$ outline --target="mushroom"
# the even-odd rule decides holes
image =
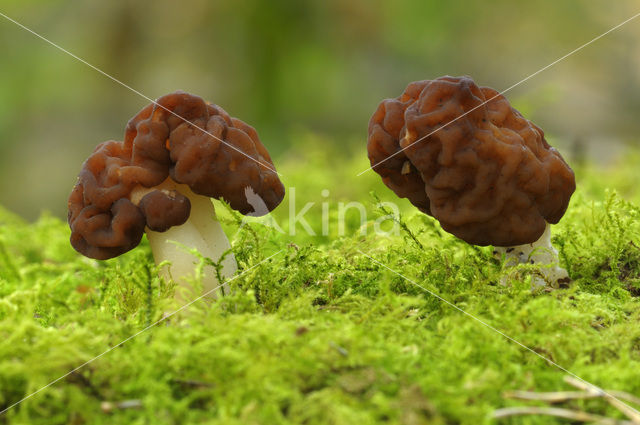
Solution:
[[[410,83],[400,97],[382,100],[370,121],[368,131],[368,154],[372,168],[382,177],[384,183],[400,197],[406,198],[421,211],[437,219],[444,230],[471,244],[496,246],[495,255],[506,255],[506,264],[529,263],[550,264],[540,269],[542,276],[536,283],[554,284],[569,281],[567,272],[559,267],[557,254],[550,241],[550,224],[556,224],[565,213],[575,186],[574,174],[557,150],[546,142],[543,131],[512,108],[506,98],[492,88],[476,86],[470,77],[444,77]]]
[[[189,251],[194,248],[203,256],[217,262],[227,253],[222,262],[221,276],[229,277],[236,271],[234,256],[227,252],[231,247],[217,219],[211,198],[222,199],[242,214],[264,214],[274,209],[284,197],[284,189],[267,151],[253,128],[240,120],[229,116],[221,107],[207,103],[200,97],[182,92],[176,92],[164,96],[142,109],[126,126],[124,141],[109,141],[99,144],[83,165],[69,199],[68,221],[71,229],[70,243],[81,254],[94,259],[103,260],[115,257],[137,247],[145,231],[157,265],[169,260],[170,266],[160,268],[160,274],[167,279],[172,278],[179,286],[189,289],[197,258]],[[208,293],[220,285],[215,272],[206,271],[202,281],[204,293]],[[257,211],[247,198],[248,194],[259,197],[264,203]],[[176,296],[180,299],[183,295],[176,291]]]

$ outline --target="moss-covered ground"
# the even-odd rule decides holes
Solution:
[[[363,152],[326,152],[327,141],[304,133],[298,137],[308,156],[290,153],[276,162],[286,187],[295,187],[273,216],[286,232],[281,233],[256,218],[240,228],[237,217],[216,203],[243,274],[230,282],[232,294],[209,306],[201,301],[131,339],[0,415],[0,424],[474,424],[499,423],[490,417],[495,409],[521,403],[503,399],[504,391],[519,389],[549,391],[565,389],[564,372],[455,309],[362,254],[370,256],[586,380],[607,389],[621,390],[640,395],[640,155],[632,153],[607,169],[584,163],[575,167],[579,187],[562,222],[553,228],[553,239],[574,282],[568,287],[531,291],[532,267],[504,270],[488,248],[472,247],[443,232],[435,221],[412,208],[405,200],[399,201],[401,228],[397,235],[379,236],[372,231],[384,213],[375,200],[398,201],[374,173],[354,176],[368,165]],[[172,283],[159,281],[147,243],[118,258],[104,262],[83,259],[68,245],[69,229],[64,221],[45,214],[35,223],[28,223],[0,209],[0,411],[159,320],[172,307]],[[318,235],[308,235],[299,224],[295,235],[288,234],[289,200],[294,195],[298,213],[306,202],[315,202],[304,217]],[[338,226],[338,202],[362,201],[369,218],[362,227],[355,208],[348,210],[343,233]],[[576,402],[573,407],[611,416],[620,416],[600,401]],[[506,424],[552,424],[565,422],[547,417],[532,416],[501,420]],[[323,210],[330,212],[325,221],[329,234],[322,236]]]

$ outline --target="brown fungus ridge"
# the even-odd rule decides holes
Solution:
[[[138,205],[143,214],[146,218],[146,224],[149,229],[158,232],[164,232],[172,227],[184,224],[189,217],[191,206],[189,199],[177,191],[153,190],[142,197]]]
[[[244,214],[256,212],[245,196],[245,189],[250,188],[262,199],[271,212],[284,198],[284,188],[278,177],[269,154],[253,128],[240,120],[229,116],[221,107],[206,103],[202,98],[182,92],[175,92],[164,96],[144,108],[127,123],[124,142],[111,141],[100,144],[84,164],[69,200],[69,223],[72,231],[71,240],[75,249],[90,258],[103,259],[115,257],[135,247],[139,242],[145,226],[157,231],[185,222],[185,205],[183,196],[156,193],[145,201],[142,209],[130,202],[132,189],[140,186],[150,188],[160,184],[170,176],[175,182],[189,185],[196,194],[225,200],[233,208]],[[151,206],[150,199],[160,202],[173,214],[159,214],[159,207]]]
[[[430,203],[424,189],[424,183],[419,172],[408,159],[399,145],[400,134],[404,127],[404,114],[408,106],[415,102],[428,80],[410,83],[402,95],[396,98],[382,100],[369,123],[368,132],[368,153],[370,161],[376,172],[381,175],[384,183],[400,197],[409,199],[411,203],[425,213],[430,215]]]
[[[419,174],[430,209],[429,213],[439,220],[444,229],[469,243],[477,245],[512,246],[535,242],[543,233],[547,222],[555,225],[563,216],[575,187],[574,173],[558,152],[545,141],[543,131],[512,108],[506,98],[491,88],[479,87],[468,77],[442,77],[410,84],[407,91],[413,86],[423,87],[413,102],[407,102],[402,117],[402,128],[395,140],[398,148]],[[403,171],[397,162],[387,165],[390,160],[373,168],[380,174],[379,166],[387,173],[385,183],[400,196],[405,196],[386,181],[395,183]],[[370,130],[369,137],[369,153],[381,151],[379,139]],[[377,121],[386,122],[384,116]]]

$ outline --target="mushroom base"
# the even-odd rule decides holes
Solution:
[[[216,262],[227,252],[221,264],[220,276],[224,279],[230,278],[238,270],[234,255],[229,252],[230,244],[221,226],[216,217],[214,206],[210,198],[193,193],[188,186],[174,183],[170,178],[160,185],[149,189],[143,188],[136,194],[135,199],[140,199],[147,192],[154,189],[176,190],[188,198],[191,204],[191,211],[188,220],[182,225],[174,226],[163,232],[152,231],[148,227],[145,231],[151,247],[154,259],[157,265],[168,262],[160,268],[159,275],[168,281],[172,280],[177,284],[175,298],[181,301],[187,301],[201,295],[209,299],[214,299],[228,291],[228,285],[219,282],[215,268],[206,264],[202,269],[202,275],[198,276],[198,266],[200,262],[200,258],[188,251],[195,249],[204,257]],[[202,294],[194,293],[193,283],[197,278],[202,286]]]
[[[547,223],[545,230],[541,237],[536,241],[532,243],[517,246],[507,247],[494,247],[493,253],[495,257],[500,258],[505,257],[505,267],[512,267],[519,264],[535,264],[543,266],[539,268],[539,273],[533,277],[533,287],[549,286],[556,287],[571,281],[567,271],[559,265],[558,253],[551,243],[551,236],[550,225]]]

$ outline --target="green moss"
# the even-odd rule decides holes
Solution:
[[[280,233],[256,218],[240,228],[241,218],[217,205],[242,271],[280,250],[284,251],[231,282],[233,293],[209,307],[201,303],[130,340],[1,415],[0,424],[255,424],[381,424],[489,424],[492,410],[514,404],[500,395],[510,389],[563,390],[563,372],[364,256],[360,250],[580,376],[600,386],[640,394],[640,191],[628,181],[640,181],[634,153],[615,172],[588,166],[577,169],[579,189],[563,221],[552,229],[554,241],[575,282],[568,289],[530,291],[531,265],[504,272],[488,248],[472,247],[443,232],[434,220],[419,213],[402,199],[399,234],[380,238],[371,232],[374,220],[389,213],[375,206],[379,201],[397,201],[374,173],[353,177],[367,165],[361,152],[341,155],[328,151],[316,136],[299,135],[310,156],[289,156],[279,162],[286,187],[295,186],[297,207],[315,201],[305,218],[320,234],[323,202],[329,204],[329,235],[289,235],[287,199],[273,217],[287,233]],[[0,409],[9,406],[158,320],[171,306],[172,286],[158,278],[147,243],[118,258],[101,263],[78,256],[69,245],[67,223],[47,215],[31,225],[0,209]],[[369,220],[362,228],[356,214],[348,217],[344,235],[336,227],[337,203],[357,200],[365,204]],[[103,410],[102,401],[139,400],[138,408]],[[535,424],[561,423],[545,417],[527,417],[502,423]],[[594,401],[575,404],[596,412],[615,415]]]

